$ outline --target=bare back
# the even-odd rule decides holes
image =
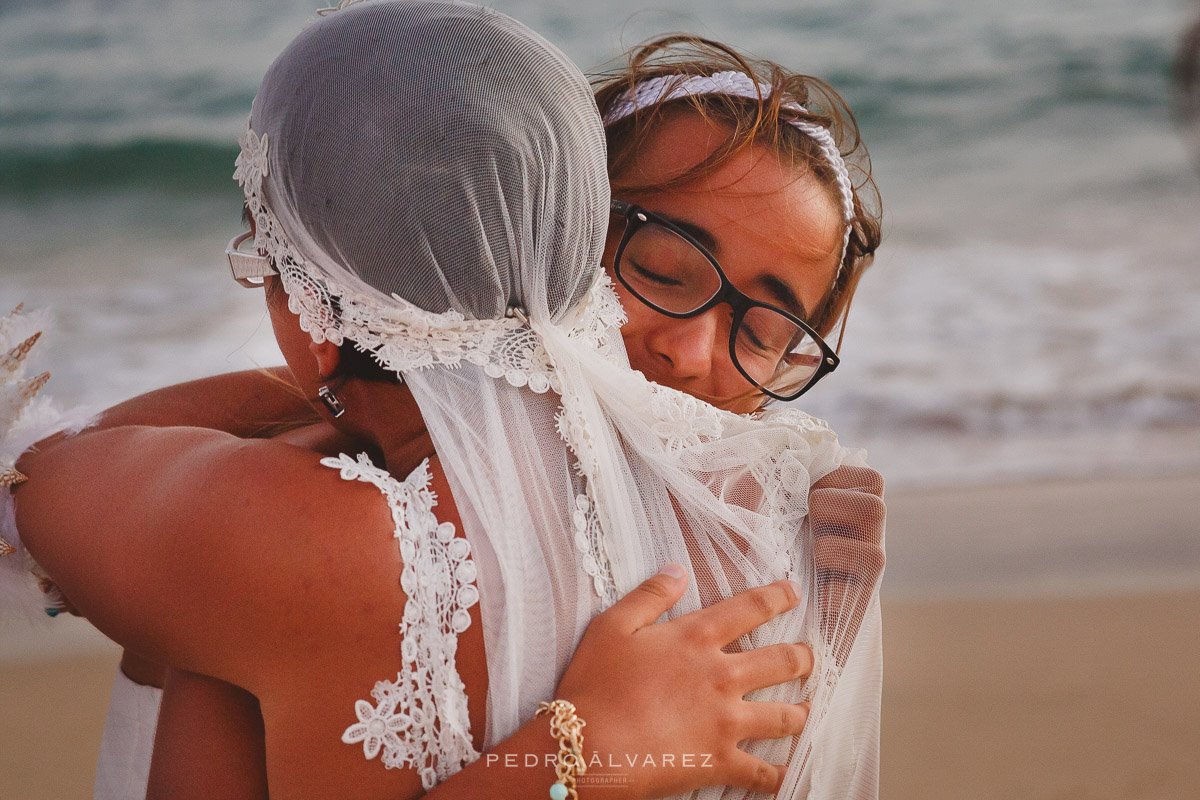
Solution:
[[[402,666],[400,624],[406,608],[396,522],[384,491],[368,482],[343,479],[313,451],[274,442],[250,442],[200,429],[149,429],[129,427],[85,433],[27,455],[21,464],[32,480],[17,495],[19,521],[33,552],[83,612],[114,639],[152,658],[241,686],[259,699],[265,727],[268,776],[273,797],[351,796],[416,797],[424,793],[418,771],[386,768],[379,758],[366,760],[362,744],[344,744],[342,734],[358,721],[356,701],[370,702],[376,682],[394,679]],[[469,625],[458,637],[456,664],[466,691],[473,747],[482,748],[488,682],[478,606],[474,604]],[[438,459],[431,457],[426,474],[420,461],[412,466],[429,479],[413,485],[436,496],[435,516],[462,538],[462,527]],[[53,498],[65,491],[94,496],[65,508]],[[113,542],[97,555],[94,542]],[[101,478],[103,464],[117,465]],[[138,450],[140,459],[120,457]]]

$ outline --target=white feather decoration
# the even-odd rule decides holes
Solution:
[[[16,512],[12,489],[28,479],[14,466],[21,454],[46,437],[61,431],[77,432],[88,425],[94,415],[82,408],[63,411],[48,397],[40,393],[50,376],[47,371],[29,376],[28,357],[45,329],[49,317],[44,311],[26,312],[21,304],[6,317],[0,319],[0,618],[15,615],[32,620],[46,620],[45,610],[62,606],[55,592],[43,592],[41,570],[22,545],[16,523]]]

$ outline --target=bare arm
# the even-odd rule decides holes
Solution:
[[[21,457],[20,468],[31,479],[14,492],[18,523],[28,548],[80,611],[110,637],[151,659],[208,673],[219,665],[196,662],[202,652],[230,657],[257,649],[255,639],[274,636],[270,629],[284,620],[268,598],[289,595],[271,592],[266,580],[290,582],[294,592],[318,566],[304,561],[320,557],[297,541],[279,541],[262,522],[288,506],[318,523],[328,514],[312,491],[313,480],[337,481],[335,476],[304,451],[278,443],[242,440],[224,433],[193,428],[117,427],[50,441]],[[270,559],[271,571],[262,570],[263,559]]]
[[[241,438],[266,438],[281,430],[318,421],[317,415],[296,386],[287,367],[274,367],[260,370],[247,370],[199,379],[154,390],[127,400],[104,411],[96,428],[100,429],[131,425],[162,427],[188,426],[222,431]]]
[[[234,685],[201,675],[172,670],[168,674],[154,747],[147,800],[208,800],[213,797],[228,800],[265,800],[268,796],[263,722],[256,698]],[[544,755],[557,752],[557,742],[550,734],[546,718],[533,719],[491,751],[424,797],[453,798],[542,797],[556,779],[553,768],[545,763]],[[536,765],[528,766],[525,754],[536,755]]]
[[[168,673],[155,742],[146,800],[209,800],[216,797],[234,800],[264,800],[268,798],[263,723],[257,699],[242,689],[214,678],[173,670]]]
[[[229,373],[172,385],[136,396],[106,410],[91,431],[134,425],[158,427],[195,427],[221,431],[240,438],[273,438],[328,455],[361,448],[319,418],[294,382],[289,368],[282,366]],[[130,678],[143,685],[163,686],[166,669],[139,655],[127,651],[122,658],[121,669]]]

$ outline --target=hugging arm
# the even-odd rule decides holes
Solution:
[[[142,394],[114,406],[103,412],[96,427],[105,428],[129,425],[160,427],[188,426],[221,431],[242,438],[266,438],[280,430],[319,421],[316,413],[295,384],[287,366],[228,373],[172,385]]]
[[[322,421],[296,385],[288,368],[282,366],[233,372],[172,385],[141,394],[104,410],[88,431],[94,431],[127,426],[172,427],[184,426],[220,431],[242,439],[274,437],[330,456],[353,446],[346,437]],[[138,683],[161,686],[165,669],[138,655],[126,650],[121,669]]]
[[[266,800],[268,796],[263,721],[257,700],[245,690],[214,678],[178,670],[169,670],[167,676],[155,742],[146,800],[208,800],[213,797],[231,800]]]
[[[706,608],[663,623],[656,622],[682,595],[687,581],[662,572],[644,582],[591,622],[554,695],[574,703],[585,722],[584,755],[607,778],[605,796],[613,800],[642,800],[706,786],[735,785],[766,792],[777,789],[783,768],[758,760],[736,747],[741,740],[798,735],[807,720],[807,706],[745,701],[744,696],[754,689],[803,677],[812,667],[811,653],[804,645],[782,644],[730,655],[721,648],[746,632],[795,607],[798,595],[784,581],[752,589]],[[178,733],[160,729],[152,770],[151,797],[192,797],[168,792],[178,781],[193,781],[187,789],[198,797],[220,796],[235,800],[260,800],[263,796],[261,732],[255,729],[252,709],[235,687],[195,676],[172,677],[164,703],[163,723],[194,737],[198,722],[225,739],[205,753],[221,760],[199,769],[186,748],[174,746]],[[556,777],[545,756],[559,750],[547,718],[535,717],[463,769],[422,796],[436,800],[464,800],[544,796]],[[644,755],[679,753],[677,762],[645,764]],[[172,699],[175,689],[187,695]]]
[[[83,431],[73,436],[46,440],[22,456],[17,466],[30,479],[13,491],[18,525],[27,548],[81,613],[111,638],[151,659],[201,671],[212,667],[211,653],[231,658],[266,645],[272,627],[256,621],[279,613],[269,601],[264,580],[296,581],[303,578],[302,553],[270,539],[259,523],[272,503],[313,503],[295,495],[289,483],[326,470],[303,450],[269,442],[251,442],[211,430],[127,426]],[[267,474],[282,482],[270,492],[262,491]],[[272,571],[265,573],[258,567],[266,557],[274,558]],[[210,654],[209,662],[196,662],[202,652]]]

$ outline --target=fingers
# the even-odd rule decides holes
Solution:
[[[666,564],[661,571],[630,591],[594,620],[604,625],[614,625],[619,632],[629,634],[654,623],[678,601],[687,585],[687,573],[681,564]]]
[[[883,500],[876,495],[858,491],[834,488],[821,488],[810,491],[809,504],[809,519],[814,536],[836,535],[871,543],[877,546],[882,543],[886,510]]]
[[[826,536],[815,539],[815,553],[818,606],[822,639],[831,646],[838,666],[844,666],[872,599],[873,593],[884,567],[883,550],[875,545],[840,536]]]
[[[814,552],[815,570],[819,581],[827,577],[833,577],[861,586],[869,591],[881,575],[885,564],[885,557],[882,549],[867,543],[841,536],[820,536],[814,540]]]
[[[883,497],[884,487],[884,481],[882,475],[876,471],[867,467],[842,466],[834,470],[812,485],[812,490],[830,488],[851,490],[869,493],[879,497]]]
[[[836,663],[845,664],[884,567],[885,559],[882,545],[886,508],[877,493],[836,487],[832,484],[869,483],[872,476],[854,473],[874,472],[860,468],[841,468],[825,478],[829,484],[811,491],[809,519],[814,539],[814,563],[817,580],[818,604],[822,637],[832,648]],[[877,485],[882,492],[882,478]]]
[[[744,693],[750,691],[791,681],[810,675],[814,664],[812,650],[804,644],[781,643],[729,655],[732,669],[738,678],[740,690]]]
[[[795,606],[799,598],[799,588],[789,581],[783,580],[760,587],[752,588],[684,617],[691,624],[697,626],[697,635],[712,643],[723,645],[733,641]]]
[[[802,733],[809,717],[810,704],[806,703],[797,704],[772,702],[746,702],[746,719],[744,739],[775,739],[798,735]]]
[[[773,765],[754,757],[738,748],[727,759],[727,780],[729,784],[760,792],[773,794],[779,790],[786,770],[785,765]]]

